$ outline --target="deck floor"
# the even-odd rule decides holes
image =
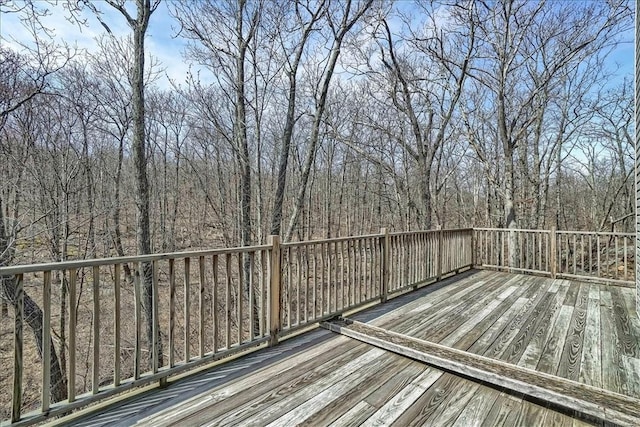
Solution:
[[[147,394],[120,407],[79,420],[73,424],[166,426],[173,425],[398,425],[469,426],[473,425],[570,426],[598,424],[581,415],[486,384],[462,377],[325,330],[317,330],[180,382],[165,389]],[[440,284],[421,289],[359,314],[353,318],[396,332],[566,378],[640,399],[640,322],[635,315],[633,289],[603,285],[487,271],[472,271]]]

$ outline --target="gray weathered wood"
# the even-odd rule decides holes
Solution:
[[[11,422],[15,422],[19,421],[21,417],[22,397],[23,366],[23,320],[24,304],[23,277],[22,273],[15,276],[14,315],[14,332],[13,336],[14,340],[13,363],[13,384],[12,403]]]
[[[69,346],[68,357],[68,385],[68,400],[70,403],[75,401],[76,391],[75,387],[76,383],[76,325],[77,327],[76,301],[77,269],[71,269],[68,271],[69,277],[69,290],[68,294],[69,302],[69,333],[68,342]]]
[[[417,339],[358,322],[347,321],[346,323],[330,322],[322,322],[323,327],[370,344],[449,370],[516,391],[523,394],[553,402],[566,407],[607,421],[630,426],[636,425],[640,411],[640,400],[618,394],[517,366]]]
[[[42,378],[41,401],[41,409],[45,414],[49,410],[51,398],[50,394],[51,372],[51,271],[45,271],[43,277],[43,302],[42,306],[43,314],[42,337]]]
[[[100,357],[100,271],[98,266],[93,266],[93,284],[92,288],[93,308],[93,332],[92,336],[93,340],[92,353],[93,354],[92,361],[92,393],[96,395],[99,391]]]
[[[121,264],[114,264],[114,310],[113,314],[114,330],[114,386],[116,387],[120,385],[121,377],[121,357],[120,350],[121,328]]]
[[[269,244],[271,245],[270,258],[270,266],[269,273],[270,279],[268,297],[268,310],[270,345],[274,345],[278,343],[278,338],[281,328],[281,263],[280,236],[273,235],[269,237]],[[315,291],[316,287],[314,282],[314,302],[315,300]],[[315,269],[315,256],[314,258],[314,271]]]

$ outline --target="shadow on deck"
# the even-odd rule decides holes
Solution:
[[[604,420],[561,407],[557,403],[535,398],[424,363],[323,329],[315,329],[276,345],[227,362],[205,371],[170,383],[168,387],[143,392],[118,404],[58,422],[81,426],[146,425],[150,426],[173,425],[402,425],[602,425]],[[570,380],[636,399],[640,398],[640,321],[635,315],[633,289],[614,286],[487,271],[472,270],[365,310],[348,318],[413,337]]]

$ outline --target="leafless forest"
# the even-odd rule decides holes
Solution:
[[[613,53],[631,43],[634,3],[623,0],[571,2],[521,1],[441,1],[393,2],[372,0],[233,0],[160,3],[156,0],[63,2],[66,8],[46,13],[47,3],[31,0],[2,3],[0,19],[20,18],[29,40],[2,33],[0,56],[0,266],[265,243],[269,234],[280,234],[285,241],[363,234],[381,229],[406,230],[478,226],[560,230],[633,231],[633,80],[620,72]],[[182,46],[174,58],[192,66],[180,79],[166,77],[165,66],[145,49],[145,37],[161,6],[167,9],[172,31]],[[47,13],[61,13],[81,27],[101,21],[93,49],[82,50],[60,42],[42,22]],[[110,31],[105,11],[129,24],[130,35],[118,38]],[[12,310],[14,279],[2,278],[3,316]],[[33,300],[31,329],[38,332],[38,306]],[[150,298],[150,272],[145,271],[145,298]],[[67,280],[60,280],[62,300]]]

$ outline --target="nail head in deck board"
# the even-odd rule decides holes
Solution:
[[[519,367],[510,364],[413,338],[358,322],[345,324],[323,322],[323,327],[373,345],[443,368],[531,396],[553,402],[559,405],[623,425],[636,425],[640,420],[640,401],[636,399],[560,378]]]

